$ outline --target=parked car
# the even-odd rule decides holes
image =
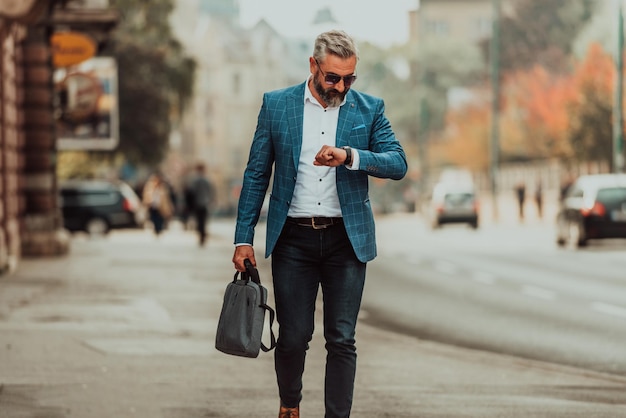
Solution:
[[[563,198],[557,217],[557,244],[561,246],[569,245],[577,247],[587,246],[589,240],[613,238],[626,238],[626,174],[599,174],[581,176],[569,187]]]
[[[465,223],[476,229],[479,224],[479,204],[473,184],[462,182],[461,183],[453,182],[449,183],[443,182],[435,185],[428,207],[428,211],[431,224],[434,229],[446,224],[461,223]]]
[[[142,228],[146,220],[146,210],[138,196],[129,185],[123,182],[114,182],[102,180],[81,180],[79,181],[68,181],[60,184],[60,203],[65,228],[72,232],[84,231],[90,234],[107,234],[111,229],[126,228]]]

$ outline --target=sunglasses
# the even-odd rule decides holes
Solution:
[[[316,64],[324,77],[325,83],[328,85],[335,85],[339,83],[343,78],[344,86],[348,88],[356,81],[357,77],[356,75],[341,76],[333,73],[325,73],[321,68],[319,63],[317,59],[315,59]]]

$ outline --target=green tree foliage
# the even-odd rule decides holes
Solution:
[[[435,38],[433,41],[422,44],[417,52],[417,60],[414,77],[417,79],[420,93],[422,112],[426,112],[426,117],[421,117],[422,121],[428,121],[428,126],[420,126],[420,132],[439,131],[445,127],[445,116],[449,102],[449,93],[452,88],[460,88],[470,86],[481,80],[480,74],[484,72],[484,68],[481,62],[479,49],[475,46]]]
[[[501,29],[501,67],[504,72],[511,70],[527,69],[537,64],[554,71],[564,71],[568,69],[574,45],[575,40],[584,27],[592,17],[596,4],[596,0],[517,0],[514,4],[514,9],[512,15],[502,16]],[[489,40],[482,44],[486,56],[489,49]]]
[[[111,0],[111,6],[119,10],[122,16],[121,21],[112,36],[107,52],[118,60],[119,75],[120,143],[116,152],[123,155],[130,163],[157,166],[166,155],[168,148],[168,141],[172,125],[183,111],[193,92],[193,82],[196,65],[193,59],[185,55],[183,47],[175,38],[170,27],[168,19],[173,9],[173,0]]]

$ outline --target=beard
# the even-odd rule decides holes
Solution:
[[[346,95],[350,88],[345,88],[344,92],[340,92],[334,88],[324,89],[324,88],[319,80],[319,70],[313,79],[313,85],[317,93],[327,106],[332,107],[338,107],[343,101]]]

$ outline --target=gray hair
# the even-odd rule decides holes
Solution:
[[[358,49],[354,40],[346,33],[340,30],[331,30],[321,34],[316,38],[314,47],[313,56],[318,61],[323,62],[325,58],[328,54],[337,56],[344,59],[350,58],[354,56],[358,59],[359,57]]]

